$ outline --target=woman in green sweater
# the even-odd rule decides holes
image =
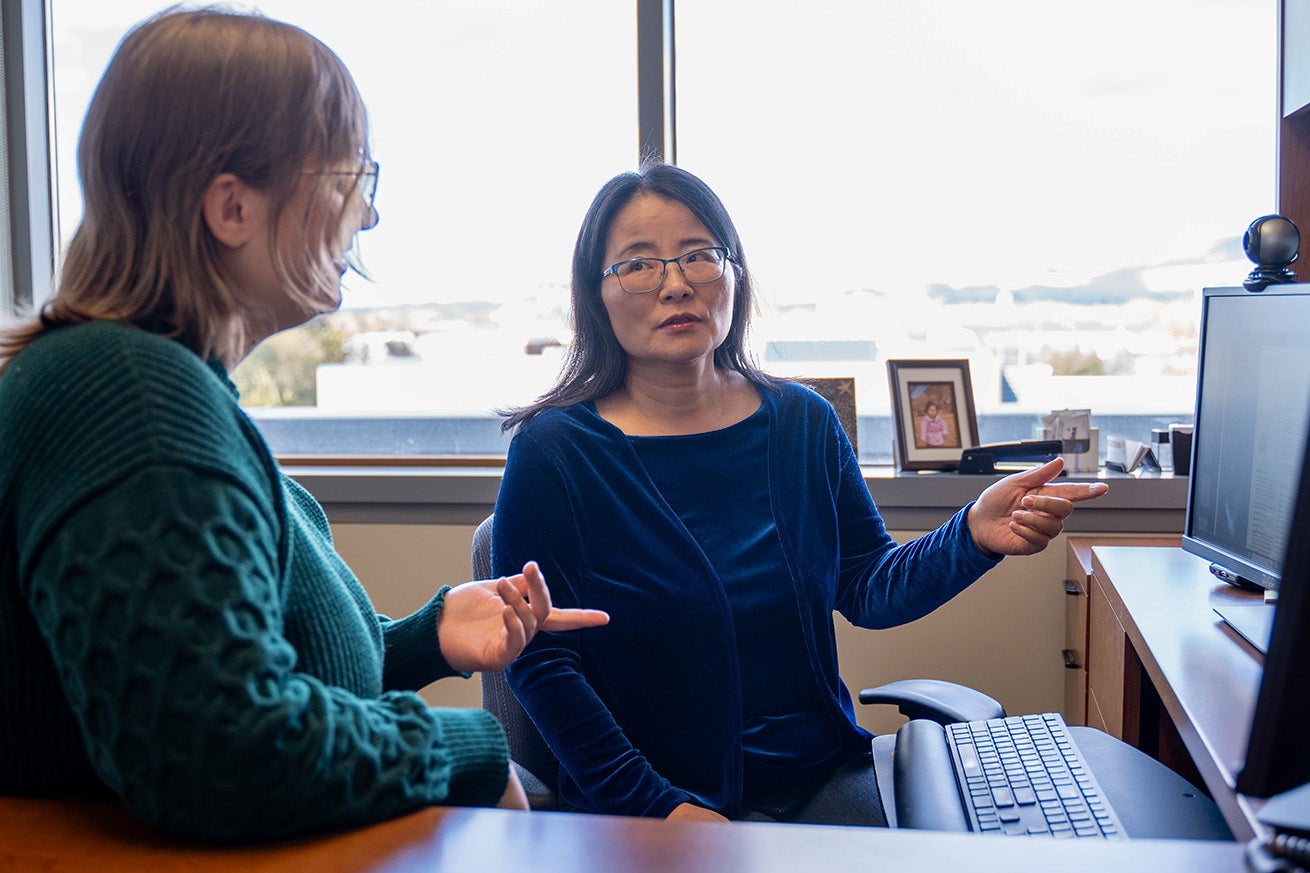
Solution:
[[[541,628],[565,630],[604,623],[603,612],[554,609],[535,563],[515,577],[444,588],[413,616],[395,620],[376,615],[361,585],[336,552],[324,512],[308,493],[281,472],[239,402],[228,373],[264,338],[336,307],[357,231],[373,227],[377,164],[370,158],[365,111],[349,72],[329,49],[298,28],[256,16],[197,10],[165,13],[131,31],[115,53],[90,105],[78,150],[86,214],[69,246],[57,292],[38,317],[0,336],[0,793],[66,796],[111,791],[138,817],[166,831],[206,841],[244,842],[375,822],[430,804],[525,806],[498,723],[482,710],[430,709],[413,691],[442,676],[504,667]]]

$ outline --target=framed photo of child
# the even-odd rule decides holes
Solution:
[[[978,445],[977,424],[968,359],[894,359],[887,362],[896,432],[897,468],[907,471],[956,469],[964,449]]]

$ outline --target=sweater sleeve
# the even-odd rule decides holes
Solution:
[[[999,562],[983,554],[974,543],[966,522],[969,503],[938,529],[915,540],[899,545],[892,540],[876,507],[852,449],[834,416],[833,427],[840,462],[836,497],[840,542],[840,573],[836,607],[841,614],[858,627],[891,628],[921,618],[956,596]]]
[[[383,635],[385,651],[383,687],[388,690],[418,690],[441,678],[457,675],[468,678],[472,673],[454,671],[445,660],[440,649],[437,626],[445,596],[451,586],[442,587],[423,607],[411,615],[395,620],[381,614],[377,616]],[[288,498],[295,503],[301,514],[325,543],[332,544],[333,539],[330,524],[321,506],[308,490],[283,473],[280,478]]]
[[[383,632],[386,655],[384,665],[383,686],[388,689],[418,690],[441,678],[453,676],[469,678],[473,673],[453,670],[441,654],[437,627],[444,599],[452,586],[443,586],[430,601],[413,614],[400,619],[379,616]]]
[[[582,797],[573,799],[586,811],[610,814],[665,817],[681,803],[699,801],[660,775],[627,736],[587,676],[582,648],[582,632],[564,633],[539,632],[523,655],[506,669],[507,681]],[[585,571],[577,519],[567,496],[573,492],[560,463],[530,434],[520,434],[511,446],[496,507],[492,543],[493,574],[515,573],[528,560],[537,560],[550,586],[553,604],[562,607],[582,607]],[[604,634],[605,628],[584,631],[588,634]]]
[[[297,670],[297,653],[284,636],[276,532],[251,495],[219,477],[177,467],[153,466],[80,503],[35,554],[26,593],[98,775],[138,817],[170,833],[217,842],[245,841],[371,823],[433,803],[492,804],[503,794],[507,777],[507,750],[500,726],[482,710],[433,710],[411,693],[393,692],[363,699]]]

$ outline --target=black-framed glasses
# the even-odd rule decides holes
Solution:
[[[352,179],[352,186],[357,186],[361,199],[365,202],[366,209],[361,219],[361,230],[368,230],[377,225],[379,216],[374,205],[380,170],[378,162],[370,160],[364,163],[360,170],[302,170],[305,175],[348,177]]]
[[[727,264],[733,257],[729,249],[721,246],[699,248],[670,259],[653,257],[631,258],[612,265],[601,274],[601,280],[612,274],[617,278],[621,289],[628,294],[642,294],[654,291],[663,286],[668,264],[676,264],[688,284],[704,284],[718,280],[724,275]]]

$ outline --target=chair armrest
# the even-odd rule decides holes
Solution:
[[[1005,717],[1005,711],[1001,704],[993,698],[972,688],[948,681],[927,679],[913,679],[897,681],[861,691],[858,698],[862,704],[893,704],[910,719],[928,719],[941,724]]]

